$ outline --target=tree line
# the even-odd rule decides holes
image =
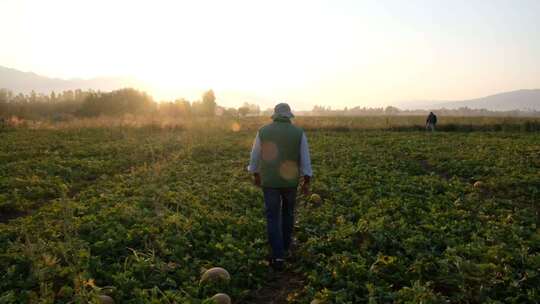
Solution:
[[[253,104],[246,103],[238,108],[225,108],[217,105],[214,90],[209,90],[203,93],[200,100],[196,100],[191,102],[183,98],[172,101],[155,102],[150,95],[132,88],[127,88],[108,92],[104,92],[89,90],[69,90],[57,93],[53,91],[49,94],[37,93],[33,91],[28,94],[14,94],[11,90],[0,89],[0,117],[6,118],[15,117],[34,120],[46,119],[57,120],[66,120],[79,117],[84,118],[102,116],[119,117],[127,114],[136,115],[157,115],[177,118],[204,117],[212,117],[216,115],[227,116],[236,116],[259,115],[260,111],[259,107]]]
[[[37,93],[33,91],[28,94],[20,93],[16,94],[6,89],[0,89],[0,118],[8,118],[15,117],[27,120],[41,120],[45,119],[58,121],[101,116],[120,117],[127,114],[136,115],[156,115],[164,117],[182,118],[223,116],[232,117],[259,116],[259,115],[270,116],[274,110],[268,109],[262,111],[258,105],[245,102],[240,108],[224,107],[217,105],[215,93],[212,89],[203,93],[200,99],[192,101],[182,98],[171,101],[156,102],[150,95],[132,88],[126,88],[109,92],[105,92],[90,90],[69,90],[47,94]],[[426,115],[429,111],[421,110],[402,110],[393,106],[372,108],[360,107],[347,108],[335,110],[325,106],[314,106],[311,111],[296,111],[300,115],[329,116],[403,116]],[[440,109],[434,110],[438,115],[447,116],[540,116],[540,111],[491,111],[484,109],[471,109],[466,107],[457,109]]]
[[[339,109],[333,109],[329,107],[315,105],[311,111],[303,114],[318,116],[420,116],[427,115],[430,111],[434,111],[437,115],[446,116],[474,117],[491,116],[500,116],[498,117],[514,116],[533,117],[540,116],[540,112],[535,110],[527,111],[516,110],[508,111],[492,111],[485,109],[474,109],[466,107],[462,107],[457,109],[450,109],[442,108],[430,110],[403,110],[393,106],[368,108],[370,107],[358,107]]]

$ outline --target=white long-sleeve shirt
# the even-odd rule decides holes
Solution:
[[[300,147],[300,172],[301,176],[312,176],[312,172],[310,156],[307,138],[304,133],[302,136]],[[258,133],[257,132],[252,148],[249,165],[246,169],[251,173],[259,173],[260,167],[259,168],[261,157],[261,141]]]

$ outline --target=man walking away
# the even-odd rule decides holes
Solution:
[[[264,199],[268,239],[272,250],[271,267],[277,271],[283,270],[286,252],[290,249],[294,224],[294,217],[296,194],[300,176],[303,176],[302,191],[305,195],[309,194],[309,186],[312,173],[310,157],[307,139],[302,129],[293,125],[290,120],[294,117],[288,104],[282,103],[276,105],[272,116],[273,122],[260,128],[253,143],[248,171],[253,174],[255,186],[262,187]]]
[[[426,130],[431,130],[432,132],[435,131],[435,127],[437,122],[437,116],[432,112],[430,112],[426,120]]]

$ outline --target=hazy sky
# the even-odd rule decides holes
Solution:
[[[161,99],[181,95],[190,98],[198,89],[213,88],[219,96],[223,92],[251,95],[267,100],[287,100],[298,108],[310,108],[314,104],[330,105],[336,109],[345,106],[389,104],[404,100],[455,99],[478,97],[508,90],[540,87],[540,1],[532,0],[360,1],[318,1],[194,0],[190,1],[48,0],[0,0],[0,65],[54,77],[134,76],[152,86],[151,93]]]

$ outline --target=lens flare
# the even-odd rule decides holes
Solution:
[[[237,122],[233,122],[231,126],[231,130],[234,132],[239,132],[241,128],[241,125]]]
[[[279,172],[280,172],[281,177],[282,177],[287,180],[290,180],[297,179],[299,174],[298,165],[295,161],[284,161],[280,166]]]
[[[263,142],[261,146],[262,153],[262,159],[266,161],[271,161],[276,159],[278,155],[278,150],[277,145],[273,142]]]

